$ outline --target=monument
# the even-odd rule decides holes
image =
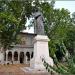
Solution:
[[[44,28],[44,23],[43,25],[44,19],[44,18],[41,12],[40,11],[36,11],[38,12],[33,13],[34,21],[34,33],[38,35],[45,35]]]
[[[44,58],[44,59],[49,65],[53,66],[53,60],[50,56],[49,58],[49,54],[48,43],[49,40],[47,36],[45,34],[44,30],[43,17],[42,13],[40,11],[36,12],[33,14],[33,15],[35,19],[35,28],[34,26],[35,29],[34,30],[37,35],[34,37],[34,52],[33,50],[34,55],[30,62],[30,69],[28,70],[39,71],[46,71],[44,64],[43,66],[42,58]]]

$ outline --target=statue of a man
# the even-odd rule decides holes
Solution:
[[[33,16],[35,21],[33,22],[35,22],[34,29],[34,33],[36,33],[38,35],[45,35],[44,30],[44,23],[43,25],[44,19],[42,13],[39,11],[35,12],[34,11]]]

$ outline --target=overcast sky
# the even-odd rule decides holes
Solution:
[[[56,1],[55,4],[55,8],[61,8],[59,9],[63,8],[68,9],[71,13],[71,15],[74,11],[75,13],[75,1],[74,0],[70,1],[72,0],[64,1],[65,0],[61,1]]]
[[[68,9],[71,13],[71,15],[74,11],[75,13],[75,1],[73,0],[68,0],[64,1],[65,0],[61,1],[56,1],[55,4],[55,8],[61,8],[59,9],[63,8]],[[25,31],[31,33],[35,32],[34,31],[32,26],[30,29],[26,28],[28,29],[24,31],[25,33]],[[30,21],[26,22],[29,23],[29,22]]]

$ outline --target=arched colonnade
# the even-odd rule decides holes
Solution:
[[[18,64],[22,63],[29,64],[31,59],[33,58],[33,51],[25,51],[27,52],[21,51],[15,51],[9,50],[5,52],[5,59],[4,57],[5,64]]]

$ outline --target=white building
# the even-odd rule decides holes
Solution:
[[[12,49],[8,50],[5,52],[4,61],[5,64],[16,64],[23,63],[27,64],[31,62],[30,61],[33,56],[33,52],[34,48],[33,39],[34,38],[36,34],[29,33],[25,33],[21,32],[19,36],[20,38],[20,42],[16,45],[14,45],[14,47]],[[2,61],[2,63],[3,63],[3,62]]]

